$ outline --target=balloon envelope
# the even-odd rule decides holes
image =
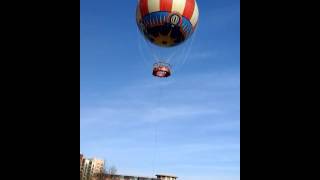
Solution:
[[[165,47],[171,47],[176,46],[182,43],[188,39],[193,33],[197,25],[198,21],[199,13],[197,4],[195,0],[139,0],[138,3],[136,13],[136,19],[139,29],[143,34],[147,40],[158,46]]]

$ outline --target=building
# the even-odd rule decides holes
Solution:
[[[178,178],[176,176],[164,175],[156,175],[158,180],[175,180]]]
[[[107,174],[102,178],[98,176],[93,177],[91,180],[158,180],[160,179],[148,177],[131,176],[123,175],[109,175]]]
[[[83,168],[84,160],[83,154],[80,153],[80,179],[82,176],[82,172]]]
[[[83,158],[83,154],[80,153],[80,167],[82,162],[82,161],[84,157]]]
[[[83,156],[84,155],[80,153],[80,180],[176,180],[177,178],[176,176],[166,175],[156,175],[156,177],[143,177],[137,176],[119,175],[113,174],[115,175],[109,174],[105,174],[104,169],[105,164],[104,161],[96,158],[88,159]]]
[[[177,178],[176,176],[162,175],[155,175],[157,176],[156,178],[150,177],[131,176],[123,175],[114,175],[106,174],[102,177],[97,175],[91,178],[93,179],[90,180],[176,180]]]
[[[80,171],[81,174],[80,179],[83,180],[89,180],[93,179],[96,175],[100,175],[104,173],[104,161],[99,159],[93,158],[91,159],[85,159],[83,160],[83,164],[82,171]]]

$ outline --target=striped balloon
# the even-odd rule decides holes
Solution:
[[[137,24],[140,30],[148,40],[155,44],[159,46],[166,47],[170,47],[178,45],[186,40],[191,36],[195,29],[197,25],[199,14],[198,8],[197,4],[195,0],[139,0],[136,13],[136,18]]]

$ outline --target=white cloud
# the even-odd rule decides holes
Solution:
[[[156,161],[157,169],[165,171],[169,169],[185,180],[198,180],[199,176],[183,171],[193,169],[193,165],[203,168],[207,173],[212,170],[220,174],[228,168],[218,169],[226,163],[237,163],[239,159],[239,140],[237,135],[218,134],[225,131],[238,132],[239,122],[238,116],[239,112],[239,75],[238,71],[206,73],[188,75],[181,78],[172,78],[167,81],[156,81],[150,78],[140,82],[134,82],[112,94],[99,97],[101,101],[94,106],[81,106],[81,151],[89,150],[90,154],[106,158],[119,167],[119,172],[126,174],[133,174],[143,169],[142,175],[149,175],[152,169],[153,160],[156,152]],[[154,129],[154,124],[172,128],[159,131],[158,136],[163,139],[155,146],[154,138],[155,134]],[[194,129],[194,135],[187,132],[177,132],[184,126]],[[221,177],[221,179],[230,180],[237,180],[236,177]],[[214,178],[217,176],[203,176],[201,180]],[[228,171],[236,171],[238,167],[231,166]],[[202,136],[201,134],[212,135],[212,139]],[[159,88],[163,90],[159,94]],[[142,162],[136,165],[137,161]]]
[[[188,58],[191,59],[201,60],[204,59],[213,60],[217,58],[218,57],[218,53],[217,51],[209,50],[203,50],[199,51],[193,51]]]

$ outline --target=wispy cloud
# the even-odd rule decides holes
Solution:
[[[239,155],[239,139],[237,134],[239,130],[239,71],[226,71],[221,72],[194,74],[180,78],[173,78],[166,81],[154,81],[154,79],[146,79],[139,82],[134,82],[112,94],[101,96],[101,101],[94,106],[81,106],[81,148],[90,154],[106,158],[115,163],[124,174],[136,174],[141,168],[147,171],[140,174],[151,175],[154,163],[158,170],[169,171],[175,174],[186,174],[183,178],[191,180],[193,175],[185,171],[196,168],[200,170],[203,166],[203,172],[213,171],[217,173],[225,171],[231,172],[238,167]],[[137,160],[145,163],[136,164]],[[156,134],[158,139],[155,143]],[[157,126],[157,133],[154,131]],[[228,132],[236,133],[235,135]]]
[[[207,27],[208,27],[211,29],[219,29],[224,28],[230,24],[230,23],[239,21],[240,15],[240,11],[238,2],[231,5],[223,7],[212,7],[210,11],[203,12],[205,13],[201,15],[202,21],[206,22],[200,24],[204,26]]]
[[[226,105],[221,104],[221,98],[226,104],[228,101],[228,96],[232,95],[232,102],[234,102],[234,96],[239,96],[239,88],[240,84],[238,72],[222,73],[217,72],[215,73],[206,73],[194,75],[188,77],[184,77],[184,79],[164,81],[160,82],[152,80],[145,80],[145,82],[137,82],[126,87],[112,95],[112,97],[108,96],[101,97],[101,104],[93,107],[81,107],[81,123],[95,123],[100,121],[106,123],[113,121],[118,121],[122,124],[122,121],[130,121],[130,119],[135,119],[135,122],[151,122],[177,120],[181,118],[191,118],[195,116],[224,113]],[[240,104],[234,104],[235,108]],[[211,102],[206,100],[211,99]],[[178,99],[182,101],[175,101]]]
[[[204,60],[212,60],[217,58],[218,56],[218,52],[213,50],[202,50],[200,51],[196,51],[192,53],[191,52],[189,57],[188,57],[189,59]]]
[[[173,66],[173,75],[167,79],[154,79],[149,72],[155,57],[148,45],[140,42],[143,38],[136,29],[135,20],[127,17],[132,16],[130,12],[137,2],[132,2],[124,12],[119,14],[116,7],[112,12],[105,12],[101,3],[88,1],[84,7],[82,16],[81,51],[81,86],[80,149],[86,156],[91,157],[105,158],[108,164],[116,165],[118,172],[122,174],[146,176],[154,177],[155,173],[173,174],[184,180],[239,180],[240,146],[240,101],[239,54],[239,1],[198,1],[200,12],[199,26],[190,39],[173,53],[164,51],[157,51],[155,56],[164,56],[160,59],[170,59]],[[110,17],[110,13],[121,15],[116,20],[125,20],[115,26],[110,27],[107,23],[102,23],[104,14]],[[127,3],[115,1],[112,6],[121,7]],[[114,36],[115,32],[123,32],[121,36]]]

